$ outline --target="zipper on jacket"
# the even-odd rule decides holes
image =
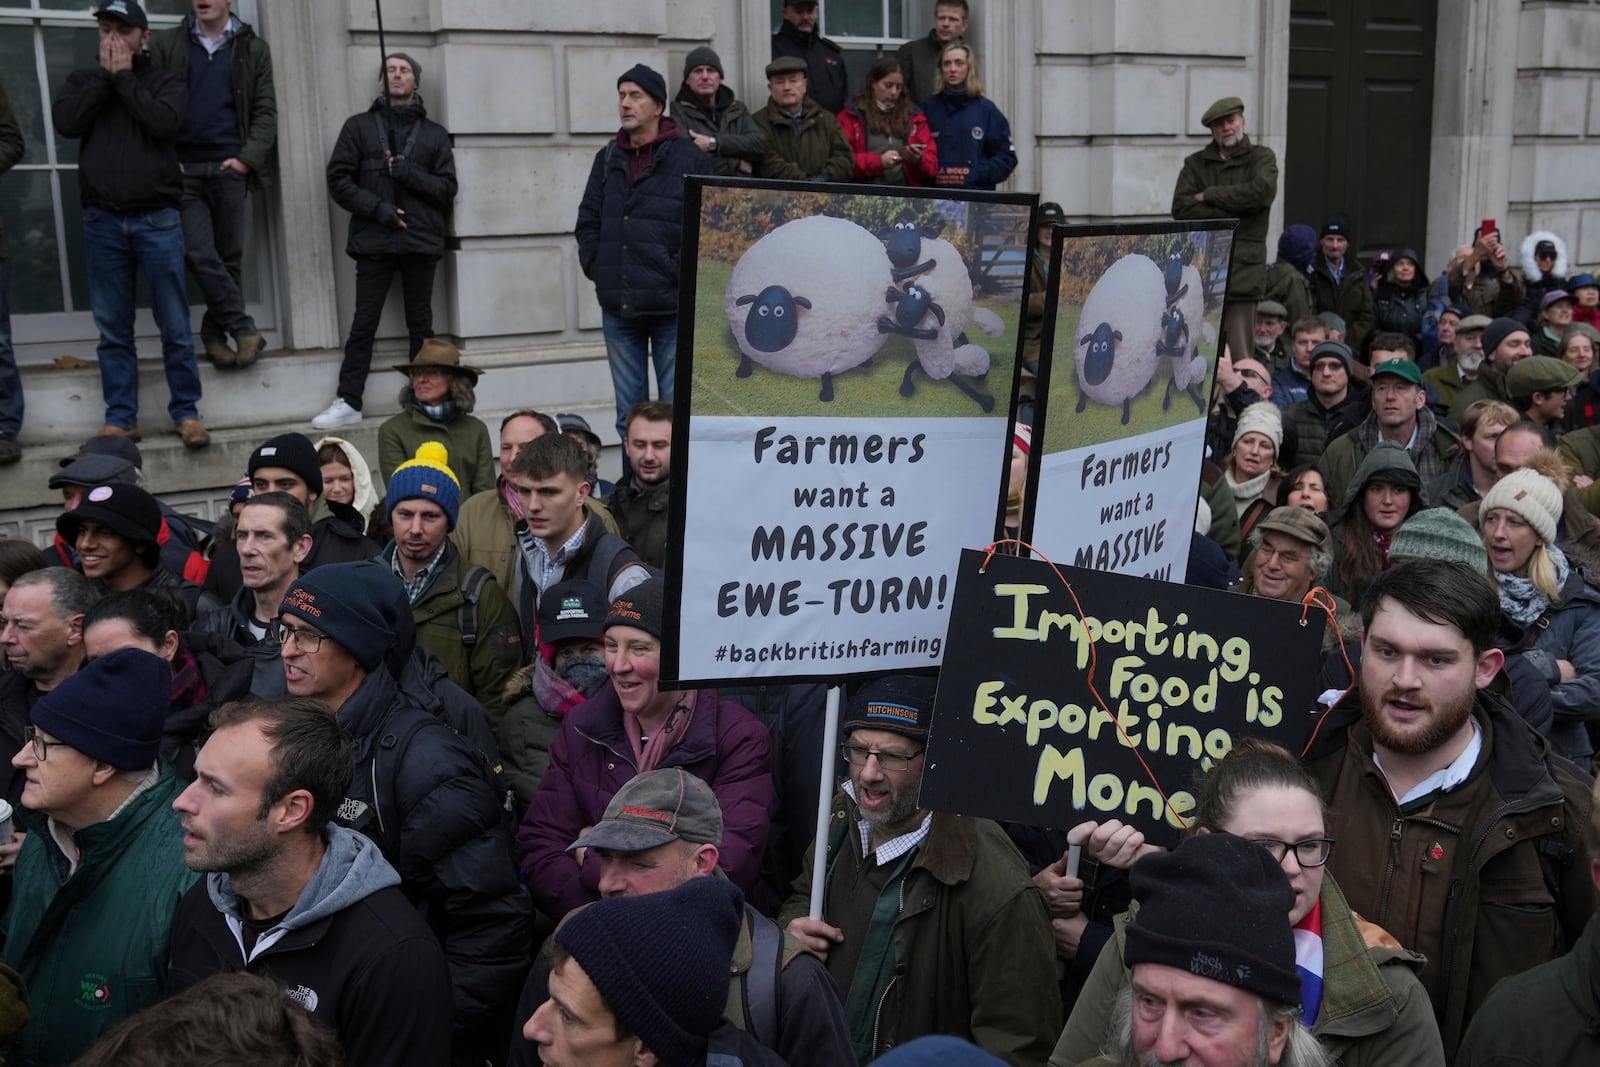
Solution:
[[[886,985],[881,995],[874,1014],[874,1023],[871,1046],[874,1057],[879,1055],[882,1012],[890,992],[900,977],[898,972]],[[905,901],[905,889],[909,874],[909,870],[906,875],[901,877],[898,893],[898,901],[896,919],[896,924],[903,914]],[[892,945],[892,930],[891,932],[891,947]]]
[[[1388,855],[1382,889],[1379,899],[1378,915],[1373,918],[1381,926],[1386,922],[1389,897],[1397,865],[1396,854],[1403,836],[1403,818],[1397,814],[1393,817],[1390,836],[1391,844]]]
[[[387,834],[382,815],[381,806],[378,801],[379,794],[376,779],[376,756],[369,763],[369,779],[373,801],[373,809],[379,825],[380,832],[385,838]]]

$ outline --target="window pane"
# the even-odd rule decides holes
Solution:
[[[98,35],[94,26],[89,24],[75,27],[57,26],[45,26],[40,29],[44,42],[49,90],[52,97],[73,70],[98,67]],[[56,147],[59,164],[75,165],[78,157],[78,140],[56,136]]]
[[[144,6],[149,16],[182,16],[190,13],[193,7],[191,0],[144,0]]]
[[[37,74],[32,27],[8,24],[0,26],[0,72],[4,72],[5,89],[14,109],[25,143],[24,164],[41,164],[47,162],[44,138],[45,129],[41,96]]]
[[[826,35],[830,37],[877,37],[885,35],[882,0],[829,0],[824,10],[823,21]]]
[[[3,216],[7,243],[12,314],[61,312],[64,308],[48,171],[13,171],[0,178],[0,212]]]
[[[67,251],[72,304],[75,310],[86,311],[90,309],[87,285],[87,272],[85,262],[85,250],[81,218],[82,210],[79,197],[79,184],[76,170],[64,170],[59,172],[64,224],[63,240]]]

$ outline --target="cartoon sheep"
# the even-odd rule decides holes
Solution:
[[[1115,261],[1096,283],[1082,306],[1072,350],[1083,349],[1074,361],[1080,392],[1076,411],[1083,412],[1089,399],[1109,406],[1122,405],[1122,425],[1129,423],[1132,399],[1151,383],[1157,370],[1167,292],[1164,270],[1147,256],[1132,253]]]
[[[869,231],[848,220],[821,216],[798,218],[774,229],[749,248],[734,267],[723,301],[727,320],[742,357],[736,375],[748,377],[754,362],[792,377],[821,379],[820,401],[833,399],[833,375],[866,363],[886,340],[877,327],[885,308],[884,293],[891,285],[891,267],[883,243]]]
[[[906,324],[907,301],[890,297],[891,315],[898,323],[915,329],[893,329],[909,338],[918,357],[907,369],[900,388],[903,396],[914,395],[913,375],[919,367],[933,379],[948,380],[974,399],[985,412],[993,409],[993,398],[978,393],[971,385],[955,375],[975,377],[987,374],[991,364],[988,349],[965,340],[965,331],[973,325],[992,338],[1001,335],[1005,323],[993,310],[974,305],[972,284],[964,259],[949,240],[921,235],[919,274],[904,290],[918,292],[910,307],[924,311],[917,320]]]
[[[1162,354],[1170,358],[1171,375],[1163,400],[1163,410],[1167,410],[1175,391],[1187,392],[1202,412],[1205,407],[1205,400],[1201,389],[1209,370],[1209,363],[1200,353],[1199,344],[1203,336],[1209,343],[1215,340],[1214,330],[1204,319],[1204,290],[1200,274],[1192,264],[1184,263],[1181,269],[1181,279],[1176,300],[1171,292],[1169,271],[1169,306],[1162,316]]]

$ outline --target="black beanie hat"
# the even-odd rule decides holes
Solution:
[[[695,48],[686,57],[683,70],[683,79],[686,81],[692,71],[698,66],[709,66],[716,70],[719,75],[726,79],[725,70],[717,52],[709,46],[702,45]]]
[[[68,543],[75,542],[83,524],[87,522],[99,523],[127,541],[138,544],[158,545],[163,521],[159,503],[151,494],[136,485],[119,482],[94,486],[75,510],[61,513],[56,520],[56,530]]]
[[[89,757],[122,770],[146,770],[156,763],[165,720],[172,701],[172,668],[166,660],[141,649],[119,649],[94,659],[42,697],[29,714],[34,726]]]
[[[1164,965],[1252,992],[1277,1005],[1298,1006],[1302,993],[1295,965],[1295,945],[1288,917],[1295,895],[1280,864],[1260,845],[1220,831],[1189,837],[1171,852],[1153,853],[1138,861],[1130,871],[1130,884],[1139,909],[1127,927],[1124,960],[1130,967],[1144,962]]]
[[[305,481],[311,493],[321,496],[323,489],[321,467],[316,448],[305,435],[292,432],[279,435],[262,444],[251,454],[247,468],[247,473],[253,477],[257,470],[264,467],[276,467],[290,470]]]
[[[1493,320],[1484,329],[1482,337],[1482,352],[1486,358],[1492,357],[1495,351],[1507,338],[1516,333],[1530,334],[1529,328],[1515,319],[1508,317],[1501,317]]]
[[[364,562],[326,564],[309,571],[294,584],[281,602],[280,615],[300,618],[342,646],[364,670],[371,672],[382,664],[384,654],[396,637],[396,622],[390,615],[394,605],[393,589],[402,586],[390,567]]]
[[[554,940],[568,950],[592,982],[620,1024],[637,1036],[667,1067],[680,1067],[703,1062],[709,1034],[720,1025],[727,999],[732,958],[744,919],[743,895],[732,883],[717,877],[697,877],[669,891],[604,899],[572,913],[555,932]]]
[[[887,675],[869,681],[849,697],[840,730],[841,737],[847,737],[851,731],[862,728],[889,731],[917,741],[926,742],[937,686],[936,677],[925,675]]]
[[[1327,216],[1318,234],[1319,238],[1332,234],[1340,235],[1353,241],[1353,229],[1349,215],[1342,212],[1335,212]]]
[[[611,605],[604,624],[606,629],[620,625],[633,626],[657,638],[662,637],[664,606],[664,580],[659,577],[651,577],[621,594]]]
[[[648,95],[664,106],[667,102],[667,91],[664,77],[653,69],[641,63],[634,66],[618,78],[617,84],[619,88],[625,82],[634,82]]]

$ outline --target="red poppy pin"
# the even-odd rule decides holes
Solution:
[[[1429,850],[1429,855],[1431,859],[1438,861],[1444,859],[1444,849],[1439,843],[1435,842]]]

